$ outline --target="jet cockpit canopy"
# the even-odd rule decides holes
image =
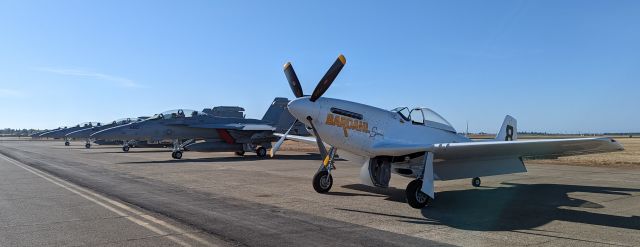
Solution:
[[[82,123],[76,126],[77,127],[81,127],[85,128],[96,127],[102,126],[102,123],[96,122],[86,122]]]
[[[207,114],[193,110],[185,109],[178,109],[176,110],[172,110],[163,112],[159,114],[157,114],[150,118],[151,119],[166,119],[164,120],[173,119],[184,118],[200,116],[204,115],[208,115]]]

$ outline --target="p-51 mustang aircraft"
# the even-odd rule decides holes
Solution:
[[[358,103],[337,99],[322,97],[347,61],[341,54],[317,85],[311,96],[304,95],[299,81],[290,62],[284,65],[284,71],[292,91],[297,98],[288,104],[289,111],[296,119],[309,127],[316,138],[290,135],[287,131],[274,146],[271,152],[272,157],[284,140],[288,139],[317,144],[324,161],[313,179],[313,187],[319,194],[330,191],[333,181],[331,174],[335,155],[338,149],[346,159],[363,161],[360,176],[363,184],[384,188],[388,187],[392,173],[416,179],[407,185],[405,192],[408,204],[414,208],[422,208],[435,198],[434,180],[447,180],[472,178],[472,186],[480,186],[481,181],[479,177],[486,176],[526,172],[522,158],[535,157],[555,157],[618,151],[623,150],[622,146],[613,139],[605,137],[599,138],[553,139],[517,141],[517,122],[511,115],[506,117],[495,140],[476,142],[456,133],[455,129],[442,116],[427,108],[414,108],[400,107],[390,111]],[[325,147],[325,143],[331,146],[328,151]]]

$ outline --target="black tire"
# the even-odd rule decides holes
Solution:
[[[123,152],[128,152],[130,148],[128,145],[122,147]]]
[[[91,149],[91,144],[90,143],[86,143],[85,146],[85,148],[89,149],[90,147]]]
[[[66,146],[70,146],[70,142],[67,141],[63,144]]]
[[[412,181],[407,185],[405,192],[406,194],[407,203],[413,208],[419,209],[423,208],[428,205],[431,199],[430,197],[422,192],[421,191],[422,184],[422,180],[417,179]]]
[[[174,151],[172,155],[174,159],[181,159],[183,154],[182,151]]]
[[[267,153],[266,148],[262,147],[258,147],[260,148],[256,149],[256,153],[258,157],[263,158],[267,156]]]
[[[476,187],[480,187],[481,185],[481,179],[478,177],[474,177],[472,180],[472,186]]]
[[[235,154],[237,156],[244,156],[245,152],[246,151],[236,151]]]
[[[331,189],[333,182],[332,176],[326,171],[319,171],[314,175],[313,180],[313,187],[316,192],[321,193],[326,193]]]

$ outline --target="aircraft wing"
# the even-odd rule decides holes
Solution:
[[[391,155],[396,156],[429,151],[434,153],[434,178],[441,180],[447,180],[526,172],[526,168],[523,162],[523,158],[534,157],[555,157],[618,151],[623,150],[622,146],[612,138],[597,138],[557,139],[550,139],[515,141],[497,141],[454,143],[444,143],[429,145],[397,144],[389,143],[382,143],[374,146],[374,155]]]
[[[287,134],[286,139],[305,143],[315,145],[313,146],[317,145],[316,140],[317,139],[313,136],[302,136],[292,135],[288,135]],[[273,134],[279,137],[281,137],[285,135],[281,133],[275,133]]]
[[[434,153],[435,159],[443,159],[445,160],[456,159],[494,157],[555,157],[597,153],[619,151],[624,150],[622,146],[612,138],[604,137],[599,138],[589,138],[555,139],[527,140],[519,141],[495,141],[483,142],[453,143],[435,144],[430,149]]]
[[[233,123],[235,124],[200,124],[188,125],[188,127],[195,128],[219,129],[241,130],[250,131],[272,131],[276,129],[272,126],[263,124],[239,124]]]

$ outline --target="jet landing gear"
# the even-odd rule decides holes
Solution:
[[[66,146],[70,146],[70,142],[67,140],[66,139],[64,145]]]
[[[260,147],[256,149],[256,153],[258,157],[263,158],[267,156],[267,152],[265,147]]]
[[[473,187],[480,187],[481,183],[481,179],[479,177],[475,177],[472,179],[472,183]]]
[[[85,146],[86,150],[87,149],[91,148],[91,144],[90,143],[86,143]]]
[[[179,151],[173,151],[172,154],[172,158],[177,159],[181,159],[183,154],[183,152],[178,150]]]
[[[176,139],[175,141],[174,139],[173,145],[172,158],[177,159],[181,159],[183,155],[183,151],[188,144],[190,144],[196,140],[192,139],[188,140],[184,142],[183,143],[180,139]]]
[[[334,159],[337,148],[331,147],[327,156],[324,160],[317,173],[314,175],[312,184],[315,191],[323,194],[329,192],[333,184],[333,180],[331,174],[331,170],[335,169],[334,163]]]

